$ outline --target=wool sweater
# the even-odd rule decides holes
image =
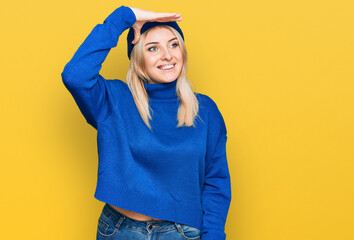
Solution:
[[[152,115],[151,130],[146,126],[139,113],[128,85],[120,79],[105,79],[99,72],[105,59],[112,48],[117,46],[119,37],[123,32],[134,24],[136,20],[134,13],[129,7],[121,6],[113,11],[101,24],[97,24],[65,66],[61,76],[65,86],[71,94],[87,122],[97,130],[98,168],[96,190],[94,196],[97,200],[152,217],[187,225],[200,229],[202,240],[222,240],[226,239],[225,224],[231,200],[231,184],[226,152],[227,131],[224,120],[215,102],[209,96],[199,93],[194,93],[199,103],[199,110],[194,127],[178,127],[177,112],[181,100],[176,92],[176,80],[168,83],[152,84],[144,82],[144,86],[147,92]]]

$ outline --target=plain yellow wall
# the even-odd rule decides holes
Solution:
[[[101,23],[113,10],[122,5],[138,7],[156,11],[179,12],[184,19],[180,24],[184,32],[189,56],[189,68],[188,77],[197,91],[209,95],[217,104],[224,117],[228,131],[227,153],[232,183],[232,200],[226,226],[227,240],[354,240],[354,70],[354,14],[354,2],[347,0],[282,1],[278,0],[229,1],[154,1],[93,1],[71,0],[53,1],[47,0],[2,2],[0,18],[1,32],[1,155],[0,181],[1,239],[23,239],[64,240],[95,239],[98,218],[104,204],[93,197],[96,185],[97,165],[96,131],[85,121],[73,99],[62,83],[60,75],[65,65],[96,24]],[[112,49],[103,66],[101,74],[108,79],[117,78],[124,80],[129,63],[126,53],[125,31],[117,48]]]

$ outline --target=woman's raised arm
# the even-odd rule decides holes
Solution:
[[[134,40],[134,43],[138,41],[140,35],[140,30],[143,24],[148,21],[172,21],[181,19],[179,15],[174,13],[157,13],[137,8],[133,8],[122,6],[113,11],[104,21],[103,24],[97,24],[77,50],[71,60],[65,66],[61,75],[64,84],[72,95],[85,118],[87,122],[95,128],[97,128],[97,122],[102,121],[108,117],[115,105],[115,100],[111,91],[112,81],[108,81],[99,74],[103,63],[112,47],[116,47],[120,36],[126,29],[133,27],[135,31],[139,31],[139,33]]]
[[[115,104],[112,94],[110,92],[110,86],[112,81],[106,81],[99,73],[103,63],[111,49],[117,45],[119,37],[122,33],[136,22],[136,18],[133,12],[129,7],[121,6],[114,11],[104,20],[103,24],[97,24],[78,49],[70,61],[65,66],[61,75],[64,84],[75,100],[87,122],[95,128],[97,128],[97,122],[103,120],[109,115]]]

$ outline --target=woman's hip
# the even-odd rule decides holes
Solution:
[[[141,221],[130,218],[121,213],[118,212],[107,204],[106,203],[98,220],[97,233],[97,240],[105,239],[134,240],[144,240],[149,239],[154,240],[196,240],[200,239],[200,230],[196,228],[183,224],[176,223],[171,221]]]

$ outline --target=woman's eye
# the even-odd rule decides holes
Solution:
[[[178,43],[174,43],[170,45],[173,47],[174,48],[178,46]]]
[[[158,48],[154,46],[149,48],[148,47],[148,51],[154,51]]]

